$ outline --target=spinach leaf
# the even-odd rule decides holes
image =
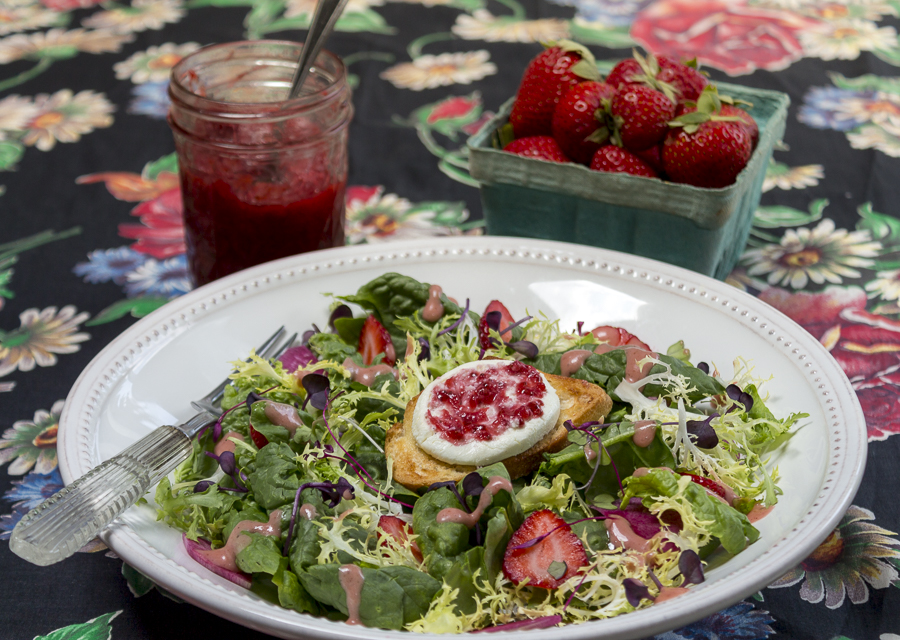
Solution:
[[[632,497],[643,498],[645,506],[652,505],[654,496],[672,497],[681,493],[690,505],[699,520],[712,523],[708,526],[710,534],[719,539],[724,548],[731,554],[737,554],[745,548],[748,540],[751,544],[759,538],[759,532],[749,521],[745,515],[720,500],[710,497],[701,486],[693,482],[679,483],[680,477],[669,469],[650,469],[647,474],[638,478],[632,477],[625,480],[625,492],[622,502],[626,502]]]
[[[353,345],[358,345],[363,325],[365,322],[365,317],[360,317],[356,318],[350,317],[337,318],[334,323],[335,331],[346,344]]]
[[[406,332],[393,324],[397,318],[411,316],[422,309],[427,301],[429,285],[407,276],[395,273],[386,273],[362,286],[356,294],[338,297],[347,302],[354,303],[371,313],[375,314],[391,335],[392,341],[398,354],[404,353],[406,346]],[[446,313],[460,314],[462,310],[442,293],[441,300]]]
[[[629,422],[620,422],[605,428],[599,435],[611,459],[612,464],[601,454],[600,465],[586,494],[588,500],[601,493],[617,495],[620,490],[618,477],[623,479],[632,474],[637,467],[667,467],[674,468],[675,462],[673,455],[662,439],[661,431],[657,430],[656,436],[649,447],[639,447],[633,443],[634,425]],[[574,431],[569,435],[569,440],[573,443],[559,452],[552,454],[545,454],[545,459],[540,468],[540,473],[553,477],[564,472],[580,485],[586,483],[590,478],[597,463],[596,459],[588,463],[584,451],[584,445],[588,439],[582,434]]]
[[[303,481],[302,473],[299,466],[294,460],[295,454],[288,445],[281,443],[271,443],[260,449],[256,457],[256,468],[247,475],[250,486],[260,505],[267,510],[271,510],[293,501],[296,492]]]
[[[269,442],[286,443],[290,441],[291,435],[289,431],[284,427],[272,423],[267,417],[265,412],[266,402],[261,401],[253,403],[250,413],[250,419],[254,429],[263,435]]]
[[[504,557],[509,540],[516,529],[511,523],[505,508],[501,507],[494,511],[488,522],[484,543],[484,563],[486,570],[484,577],[492,583],[501,570]]]
[[[287,568],[287,559],[283,558],[279,568],[272,577],[272,581],[277,587],[277,595],[279,604],[283,607],[302,613],[317,614],[319,609],[317,603],[300,583],[297,575]]]
[[[239,568],[246,573],[254,574],[259,573],[274,574],[279,568],[282,558],[281,552],[277,540],[274,536],[267,536],[257,532],[247,532],[241,535],[249,536],[251,540],[250,544],[240,551],[236,557],[236,562]]]
[[[492,497],[491,502],[485,510],[480,522],[490,521],[498,509],[504,509],[513,530],[517,529],[522,523],[524,519],[522,509],[515,497],[515,492],[500,490]],[[486,486],[491,477],[498,476],[510,480],[508,471],[503,463],[498,462],[475,470],[482,477],[482,486]],[[477,506],[480,496],[467,495],[465,499],[471,511]],[[463,480],[458,485],[459,495],[465,495]]]
[[[572,377],[594,383],[604,388],[613,399],[617,399],[613,392],[625,376],[626,366],[626,350],[618,349],[602,354],[593,354],[586,359],[579,370],[573,373]]]
[[[435,520],[438,514],[443,508],[459,508],[460,504],[453,492],[443,487],[427,493],[416,502],[413,512],[413,531],[418,537],[417,542],[425,558],[428,573],[439,580],[445,576],[461,554],[465,553],[470,548],[469,539],[469,529],[463,524],[449,522],[439,523]]]
[[[689,379],[694,390],[689,393],[688,397],[691,402],[697,402],[707,397],[724,393],[725,389],[719,382],[699,369],[679,359],[660,354],[659,360],[669,365],[672,373]],[[646,397],[661,396],[667,393],[665,386],[649,384],[643,388],[642,392]],[[665,367],[658,364],[651,369],[650,375],[665,371]]]
[[[562,514],[564,519],[570,523],[574,522],[577,523],[571,525],[572,531],[582,540],[586,543],[590,551],[594,553],[608,550],[609,537],[608,532],[603,522],[599,520],[584,520],[584,516],[582,513],[566,511]],[[575,521],[582,520],[580,523]]]
[[[290,567],[295,573],[300,574],[309,567],[318,564],[317,558],[321,550],[321,544],[318,534],[318,528],[313,521],[298,516],[296,521],[289,553]]]
[[[225,515],[224,519],[225,525],[223,531],[223,537],[227,540],[235,526],[240,522],[246,520],[263,523],[268,522],[268,516],[254,504],[250,504],[241,509],[234,508]]]
[[[485,581],[488,570],[485,561],[486,549],[482,547],[473,547],[461,556],[444,578],[445,582],[453,589],[459,590],[454,603],[462,613],[471,614],[477,610],[477,600],[480,595],[475,587],[475,576],[477,571],[479,580]]]
[[[349,344],[342,340],[340,336],[330,333],[316,333],[309,338],[309,346],[317,355],[322,360],[332,360],[342,364],[347,357],[351,357],[357,354],[357,343]]]
[[[441,587],[441,583],[426,573],[404,566],[391,566],[380,568],[361,568],[364,579],[360,594],[359,616],[363,626],[399,630],[426,613],[432,600]],[[340,583],[339,574],[341,564],[314,565],[297,577],[313,598],[348,615],[347,596]]]
[[[535,358],[526,358],[521,361],[547,374],[557,375],[561,375],[561,361],[562,353],[552,353],[550,354],[540,354]]]

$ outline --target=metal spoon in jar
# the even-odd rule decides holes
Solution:
[[[330,35],[348,0],[318,0],[315,13],[310,24],[308,35],[302,47],[296,71],[292,83],[288,99],[292,99],[298,96],[315,60],[324,43]]]

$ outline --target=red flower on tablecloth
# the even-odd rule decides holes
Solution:
[[[720,69],[731,75],[748,74],[759,68],[771,71],[781,70],[803,57],[803,48],[798,39],[799,32],[816,27],[818,22],[788,11],[752,6],[745,0],[659,0],[638,14],[630,29],[632,38],[656,54],[668,54],[687,59],[696,58],[703,64]]]
[[[124,237],[138,240],[131,246],[134,250],[161,260],[185,253],[186,249],[182,212],[183,206],[180,188],[173,188],[150,200],[141,203],[132,210],[132,215],[140,217],[141,224],[119,224],[119,234]]]
[[[463,118],[481,107],[481,100],[477,93],[469,96],[462,96],[452,97],[437,104],[433,110],[428,114],[427,119],[428,124],[434,124],[440,120],[449,119]]]
[[[760,299],[780,310],[803,326],[827,348],[853,383],[866,417],[869,440],[881,440],[900,432],[900,322],[865,311],[866,295],[862,288],[832,286],[819,293],[794,293],[778,288],[769,288],[760,293]]]

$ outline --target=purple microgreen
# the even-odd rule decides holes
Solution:
[[[689,584],[700,584],[705,581],[701,560],[699,556],[695,551],[689,549],[682,552],[679,558],[678,566],[684,580],[681,586],[683,587]]]
[[[705,362],[699,362],[696,367],[696,368],[700,370],[704,373],[708,375],[710,371],[710,369],[709,365]]]
[[[301,339],[301,345],[308,346],[311,337],[315,335],[317,331],[311,329],[303,332]]]
[[[664,588],[662,584],[654,573],[651,568],[648,572],[651,578],[657,587],[660,591]]]
[[[710,449],[714,448],[718,445],[719,441],[718,435],[711,424],[713,418],[718,417],[719,413],[714,413],[703,420],[687,420],[686,425],[687,431],[693,443],[698,447],[704,449]]]
[[[486,349],[484,349],[483,346],[480,350],[479,356],[478,359],[479,361],[484,359],[486,353]]]
[[[753,404],[753,399],[751,395],[743,391],[735,384],[729,384],[726,388],[726,394],[733,400],[738,403],[742,404],[747,412],[751,411]]]
[[[502,317],[502,313],[499,311],[491,311],[484,315],[485,325],[491,330],[499,332],[499,328]]]
[[[204,480],[197,483],[194,487],[193,492],[196,493],[201,493],[207,490],[211,486],[215,484],[212,480]]]
[[[646,540],[650,539],[662,529],[662,525],[657,517],[649,512],[642,504],[640,499],[631,499],[628,505],[622,506],[618,509],[605,509],[595,506],[591,507],[596,511],[602,514],[603,518],[608,518],[616,516],[623,518],[629,525],[636,535]]]
[[[567,564],[563,561],[552,561],[548,567],[547,571],[550,576],[557,580],[561,579],[566,573],[568,570]]]
[[[507,342],[506,345],[518,353],[525,356],[526,358],[533,359],[537,357],[539,350],[536,344],[522,339],[521,341],[511,342]]]
[[[235,485],[234,489],[220,487],[221,490],[227,490],[239,492],[247,492],[248,490],[243,482],[247,480],[246,476],[237,467],[235,456],[233,452],[229,451],[225,451],[218,456],[211,452],[207,451],[205,455],[217,461],[222,471],[227,475],[231,477]]]
[[[577,324],[577,332],[579,336],[583,336],[584,335],[583,330],[584,321],[578,321]]]
[[[431,484],[427,489],[426,492],[434,491],[442,487],[450,489],[456,497],[464,511],[468,513],[469,510],[464,498],[459,492],[457,488],[457,483],[454,481],[444,481]]]
[[[277,359],[282,363],[284,371],[291,373],[295,372],[299,369],[305,367],[309,364],[318,362],[318,359],[309,347],[301,345],[289,348],[282,353]]]
[[[486,633],[499,632],[522,631],[544,629],[555,627],[562,622],[562,615],[551,615],[526,620],[522,620],[493,626],[470,632],[473,633]]]
[[[336,507],[342,499],[353,499],[355,496],[354,488],[346,478],[341,477],[337,483],[324,482],[318,483],[305,483],[300,486],[296,492],[291,514],[290,522],[286,539],[283,548],[283,556],[288,556],[289,550],[294,528],[299,507],[299,503],[302,491],[306,489],[314,489],[321,492],[323,501],[331,508]]]
[[[511,331],[515,328],[532,319],[532,316],[525,316],[525,317],[515,322],[511,323],[505,328],[501,331],[497,332],[502,336],[506,333]],[[499,313],[501,312],[494,311],[493,313]],[[497,325],[499,328],[499,320]]]
[[[211,423],[214,424],[212,436],[214,442],[218,442],[222,434],[222,421],[228,414],[244,405],[244,403],[238,403],[229,409],[223,412],[218,418],[215,423]],[[202,437],[206,430],[211,425],[206,425],[198,434],[198,438]]]
[[[333,310],[329,318],[328,323],[332,330],[336,332],[335,323],[336,320],[342,318],[352,318],[353,316],[351,309],[346,304],[341,304]]]
[[[327,454],[323,457],[330,457],[340,459],[352,464],[351,466],[363,484],[374,492],[398,504],[413,509],[412,505],[399,500],[388,494],[383,492],[369,484],[361,474],[365,474],[373,483],[374,480],[365,468],[357,461],[353,457],[339,441],[332,430],[326,416],[331,401],[326,396],[326,404],[322,414],[324,424],[329,434],[337,445],[345,454],[346,459],[341,458]]]
[[[623,582],[627,600],[631,606],[637,608],[643,599],[654,600],[654,598],[650,595],[648,587],[638,580],[634,578],[626,578]]]
[[[465,307],[459,318],[455,322],[445,329],[439,331],[437,335],[443,335],[458,328],[464,321],[469,312],[470,302],[468,298],[467,298]]]
[[[421,362],[425,360],[430,360],[431,356],[430,344],[426,338],[420,337],[418,340],[421,350],[417,359],[418,362]]]
[[[601,456],[604,452],[610,460],[619,483],[620,489],[624,490],[617,468],[614,462],[605,447],[602,441],[591,429],[596,426],[606,427],[610,425],[595,421],[583,422],[576,428],[571,420],[564,421],[564,426],[569,432],[574,431],[579,431],[596,441],[599,449],[595,464],[591,474],[587,482],[582,487],[576,487],[577,490],[585,490],[592,484],[599,469],[601,461]]]
[[[463,494],[466,497],[479,497],[483,491],[483,479],[481,475],[476,472],[471,472],[465,476],[462,482]]]
[[[317,409],[324,411],[328,404],[328,395],[330,388],[330,383],[328,378],[324,375],[316,373],[310,373],[303,377],[301,382],[307,394],[307,398],[303,405],[304,410],[307,402]]]
[[[251,391],[248,395],[245,401],[248,410],[251,410],[254,403],[264,400],[261,396],[254,391]]]

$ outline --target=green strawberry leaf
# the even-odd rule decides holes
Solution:
[[[550,44],[550,46],[558,46],[562,51],[578,53],[582,59],[587,61],[596,68],[596,60],[592,52],[583,45],[574,41],[566,39],[562,39]]]
[[[608,127],[602,126],[597,129],[589,135],[586,139],[588,141],[594,142],[598,144],[605,144],[609,140],[610,136],[610,132]]]
[[[584,58],[583,58],[571,67],[572,73],[586,80],[599,81],[600,79],[600,73],[595,63]]]

